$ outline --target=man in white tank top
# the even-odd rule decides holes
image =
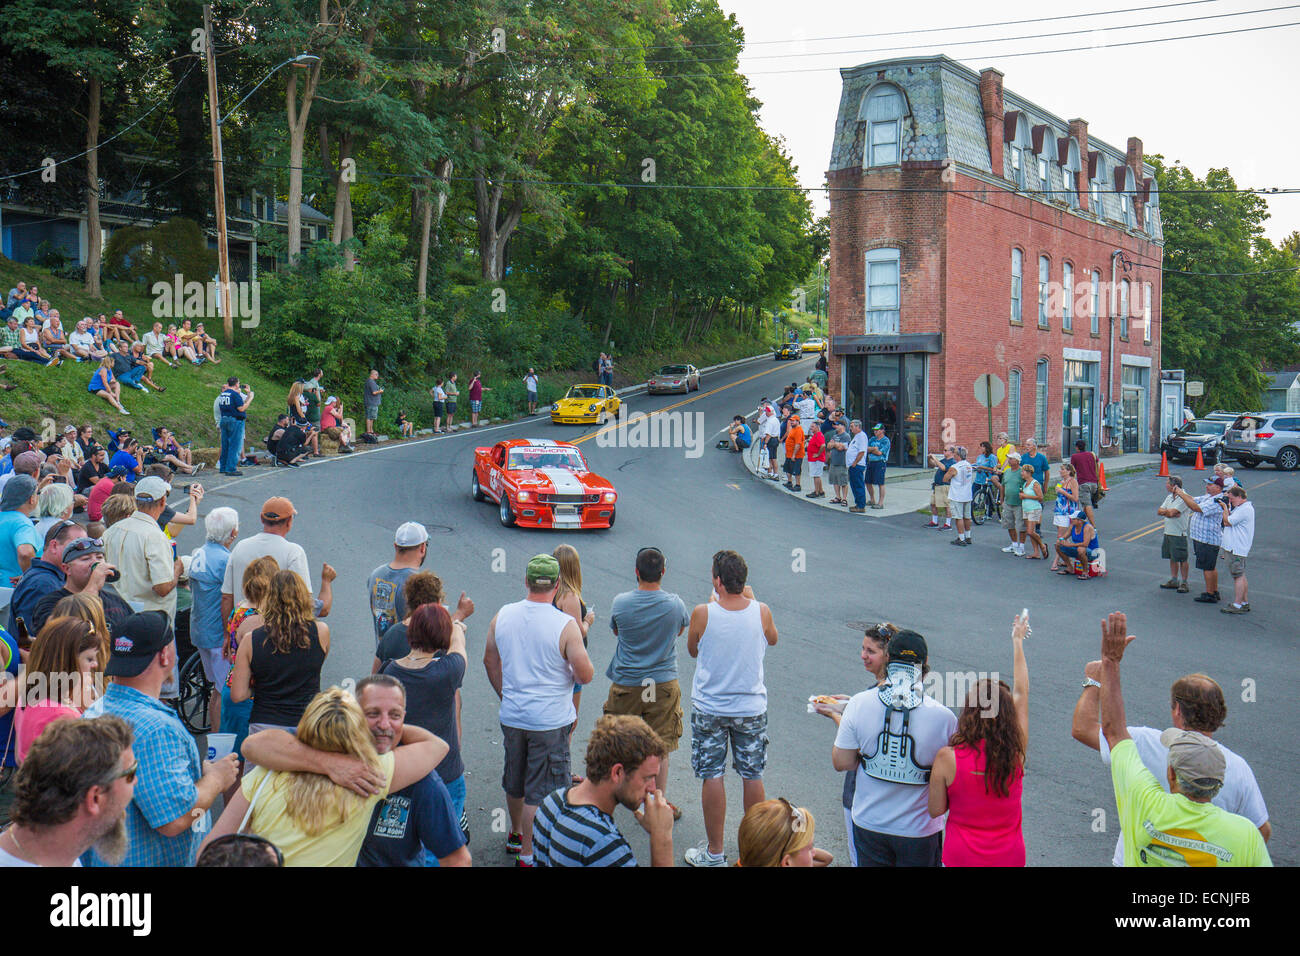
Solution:
[[[526,568],[527,595],[524,600],[501,607],[487,630],[484,663],[490,683],[501,699],[500,719],[505,751],[503,781],[511,823],[506,852],[519,854],[516,866],[532,866],[532,828],[537,809],[547,795],[570,784],[569,729],[577,718],[572,700],[573,684],[591,682],[595,671],[582,642],[581,630],[571,616],[551,606],[559,585],[559,563],[553,556],[544,554],[533,557]]]
[[[724,778],[727,749],[731,746],[733,765],[742,778],[744,809],[766,799],[762,778],[767,757],[767,699],[763,670],[765,648],[777,644],[778,634],[769,608],[746,594],[747,565],[735,551],[720,551],[713,557],[712,578],[716,600],[696,607],[692,612],[688,634],[688,652],[698,659],[692,689],[692,769],[702,781],[702,802],[707,840],[685,852],[685,861],[692,866],[726,866],[723,839],[726,811]]]

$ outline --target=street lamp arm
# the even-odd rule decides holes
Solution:
[[[288,65],[294,64],[309,66],[319,61],[320,57],[310,54],[300,54],[283,62],[275,67],[264,77],[223,117],[218,120],[218,126],[222,125],[263,85],[282,68]]]

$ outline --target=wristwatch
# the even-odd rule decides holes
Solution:
[[[1081,687],[1085,688],[1090,687],[1094,687],[1101,688],[1101,683],[1090,677],[1085,677],[1081,683]]]

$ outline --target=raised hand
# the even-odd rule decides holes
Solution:
[[[1109,661],[1120,662],[1129,643],[1137,638],[1132,635],[1128,635],[1126,615],[1122,612],[1113,612],[1102,623],[1102,635],[1101,656],[1103,661]]]

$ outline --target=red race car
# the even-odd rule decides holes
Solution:
[[[490,499],[498,501],[501,525],[561,529],[608,528],[614,525],[617,494],[609,481],[589,471],[584,458],[573,444],[546,439],[514,439],[475,449],[472,495],[475,501]]]

